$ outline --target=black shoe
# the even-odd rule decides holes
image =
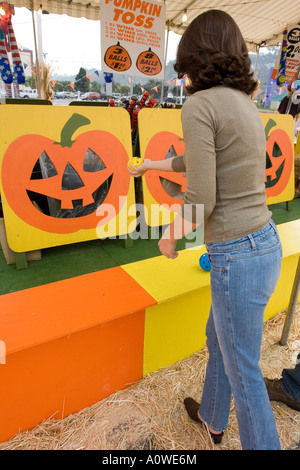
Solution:
[[[266,378],[264,378],[265,383],[269,397],[270,400],[282,402],[292,409],[297,410],[295,411],[300,411],[300,402],[298,402],[290,398],[283,390],[280,385],[280,380],[276,379],[274,380],[270,380]]]
[[[198,418],[198,412],[200,405],[200,404],[196,402],[193,398],[189,397],[188,397],[184,399],[184,404],[187,412],[190,418],[198,423],[206,427],[204,422]],[[210,435],[213,440],[215,444],[220,444],[222,440],[224,434],[223,430],[221,433],[217,434],[213,433],[209,431]]]

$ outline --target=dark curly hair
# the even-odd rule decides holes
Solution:
[[[250,95],[254,92],[258,85],[258,83],[250,72],[251,64],[246,45],[239,28],[231,16],[225,12],[220,10],[208,10],[195,18],[187,28],[182,37],[179,44],[174,69],[178,73],[178,78],[183,78],[186,74],[189,78],[191,83],[187,88],[188,93],[192,94],[197,91],[207,89],[219,85],[223,85],[238,89]]]

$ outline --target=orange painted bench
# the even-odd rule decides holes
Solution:
[[[119,266],[103,271],[89,274],[1,296],[0,301],[0,339],[6,347],[6,364],[0,364],[0,441],[6,441],[16,433],[33,427],[44,420],[51,417],[58,419],[80,410],[141,379],[143,375],[144,333],[145,309],[158,302]]]

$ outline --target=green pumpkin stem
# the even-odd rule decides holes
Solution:
[[[76,140],[72,140],[72,137],[76,130],[81,127],[90,124],[90,120],[86,117],[77,113],[74,113],[69,119],[64,126],[61,132],[61,141],[59,142],[55,142],[55,144],[59,145],[62,147],[72,147],[72,146],[75,141]]]
[[[268,139],[269,135],[270,132],[273,127],[276,126],[276,122],[272,119],[269,119],[266,125],[265,130],[266,139]]]

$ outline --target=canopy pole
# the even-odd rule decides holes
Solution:
[[[169,21],[167,24],[167,33],[166,44],[165,53],[164,62],[163,77],[162,81],[161,96],[161,105],[163,101],[164,92],[164,88],[165,74],[166,67],[167,53],[168,48],[169,32]]]
[[[37,89],[37,93],[39,100],[41,97],[41,90],[39,72],[39,60],[38,55],[37,42],[36,31],[34,15],[33,0],[31,0],[31,4],[32,20],[33,26],[34,42],[35,46],[36,64],[36,75]]]

